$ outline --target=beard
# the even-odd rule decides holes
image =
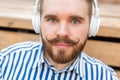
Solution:
[[[41,34],[41,38],[44,46],[44,54],[48,55],[55,63],[59,64],[63,64],[68,63],[76,59],[81,53],[84,47],[87,40],[87,37],[86,40],[82,43],[81,44],[79,38],[78,37],[77,41],[69,39],[68,37],[61,37],[57,36],[57,37],[53,39],[48,39],[46,36],[46,40],[44,39],[43,38]],[[58,49],[54,46],[52,45],[62,42],[70,45],[71,47],[70,46],[71,50],[69,51],[68,49],[60,48]]]

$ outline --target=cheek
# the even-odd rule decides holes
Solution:
[[[42,23],[41,26],[41,30],[43,38],[46,38],[46,36],[50,36],[49,37],[54,35],[55,34],[55,30],[53,28],[52,29],[50,25]]]
[[[87,27],[83,28],[81,28],[73,31],[72,35],[73,33],[73,37],[74,36],[79,38],[82,44],[84,42],[88,36],[89,28]]]
[[[46,35],[50,32],[47,31],[49,31],[46,26],[46,24],[45,26],[42,22],[41,27],[41,34],[44,39],[45,39]]]
[[[79,31],[79,36],[80,34],[82,38],[89,36],[88,35],[88,28],[84,29]]]

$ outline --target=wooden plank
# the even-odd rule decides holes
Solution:
[[[13,18],[17,18],[20,19],[18,18],[23,19],[31,19],[31,17],[33,13],[33,8],[34,2],[33,1],[35,0],[0,0],[0,16],[3,17]]]
[[[0,50],[8,46],[18,42],[29,41],[39,41],[39,39],[38,35],[34,34],[30,34],[26,33],[18,32],[4,31],[0,30]]]
[[[120,28],[114,28],[114,26],[112,27],[107,27],[101,26],[97,34],[97,36],[108,37],[119,38],[120,40]]]
[[[120,11],[119,7],[120,9],[120,4],[109,4],[101,3],[103,4],[99,4],[100,10],[100,12],[99,12],[102,18],[103,17],[109,17],[120,18]],[[108,23],[109,23],[109,22],[108,21]]]
[[[11,18],[7,18],[3,17],[5,18],[1,17],[0,18],[0,26],[10,28],[15,28],[28,29],[33,30],[33,28],[31,20],[19,19]]]
[[[108,17],[100,17],[101,21],[101,24],[100,25],[104,27],[108,27],[106,28],[111,27],[116,28],[120,28],[120,23],[119,25],[120,19],[120,18]]]
[[[120,4],[120,0],[99,0],[100,3],[107,3],[110,4],[108,3],[115,4]]]
[[[1,11],[0,16],[5,17],[19,18],[26,19],[31,19],[31,17],[33,13],[33,8],[34,2],[33,1],[35,0],[1,0],[0,7],[0,13]],[[100,4],[100,15],[104,15],[115,16],[119,17],[118,16],[120,17],[119,13],[120,15],[120,8],[119,10],[120,6],[119,4],[113,4],[115,5],[111,4],[100,3],[99,6]],[[120,3],[120,0],[116,0],[119,1]],[[25,5],[22,4],[27,4]],[[105,1],[107,0],[103,0]]]
[[[33,29],[32,26],[32,22],[31,22],[33,14],[33,6],[34,2],[33,1],[35,0],[1,0],[0,7],[0,26],[6,27],[17,28],[29,29]],[[23,5],[24,4],[26,5]]]
[[[89,55],[99,59],[107,64],[114,66],[120,67],[120,43],[106,42],[102,41],[88,40],[88,41],[85,47],[84,51],[88,53]]]

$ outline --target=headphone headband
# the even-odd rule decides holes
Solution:
[[[97,17],[99,17],[99,8],[97,0],[93,0],[93,1],[95,8],[94,15]]]

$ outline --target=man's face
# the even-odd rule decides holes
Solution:
[[[67,63],[75,59],[80,53],[82,51],[87,39],[89,27],[89,21],[88,8],[86,0],[44,0],[43,5],[43,10],[41,16],[41,35],[44,46],[44,51],[45,55],[47,55],[50,59],[56,63],[58,63],[62,64]]]

